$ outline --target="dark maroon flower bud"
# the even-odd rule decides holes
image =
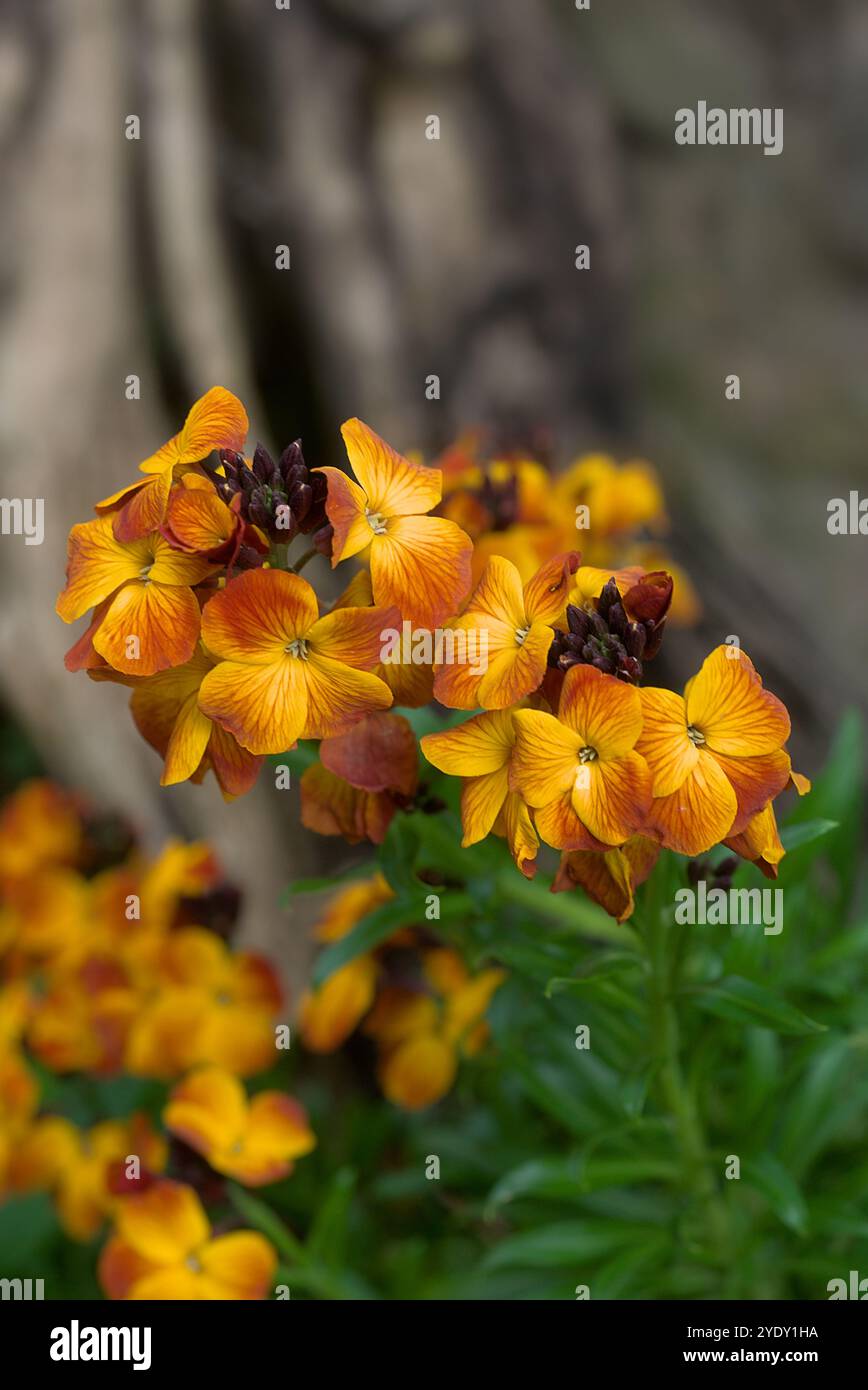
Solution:
[[[646,643],[646,629],[639,623],[631,622],[627,626],[624,638],[624,645],[629,655],[638,660],[642,658]]]
[[[252,472],[261,483],[270,483],[275,476],[275,463],[261,444],[257,444],[253,457],[251,465]]]
[[[623,638],[627,629],[627,616],[621,604],[620,599],[617,602],[613,602],[609,608],[607,620],[609,629]]]

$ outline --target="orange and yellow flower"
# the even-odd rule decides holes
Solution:
[[[44,1190],[52,1193],[62,1227],[72,1239],[83,1242],[91,1240],[118,1205],[109,1183],[110,1172],[113,1164],[125,1164],[131,1158],[137,1159],[142,1168],[152,1173],[163,1171],[168,1149],[165,1140],[155,1133],[146,1117],[138,1114],[127,1121],[107,1120],[83,1132],[62,1116],[48,1115],[38,1119],[15,1153],[11,1180],[17,1192]]]
[[[281,1003],[281,991],[272,967],[264,958],[249,952],[232,953],[222,940],[203,928],[185,927],[168,934],[158,946],[153,959],[153,991],[140,1008],[131,1028],[126,1049],[126,1069],[134,1075],[171,1079],[199,1064],[213,1063],[243,1077],[269,1067],[275,1056],[274,1021]]]
[[[257,779],[263,760],[245,749],[219,724],[210,719],[199,707],[199,693],[203,680],[217,665],[200,643],[188,662],[143,679],[122,676],[103,668],[88,673],[96,680],[118,681],[132,687],[130,709],[139,734],[165,759],[160,785],[167,786],[186,781],[201,782],[209,769],[213,771],[225,800],[231,800],[249,791]]]
[[[302,997],[300,1012],[300,1031],[305,1047],[316,1053],[334,1052],[355,1029],[373,1004],[379,972],[377,961],[373,954],[365,952],[331,974],[327,980],[315,990],[309,991]],[[359,920],[393,899],[394,895],[382,874],[378,873],[370,878],[349,885],[334,896],[316,928],[316,939],[324,943],[336,941],[349,932]]]
[[[468,649],[471,635],[475,635],[474,648],[486,653],[486,670],[479,671],[480,661],[435,665],[434,696],[445,705],[462,709],[504,709],[538,689],[546,673],[547,657],[554,635],[554,624],[565,612],[571,578],[580,563],[577,551],[554,557],[523,587],[518,569],[508,560],[498,556],[491,557],[464,614],[449,626],[468,635]]]
[[[248,1101],[243,1085],[235,1076],[218,1067],[206,1067],[195,1071],[172,1089],[162,1117],[167,1129],[204,1157],[212,1168],[247,1185],[259,1186],[284,1178],[293,1170],[293,1160],[310,1152],[316,1143],[303,1108],[291,1097],[278,1091],[262,1091]]]
[[[511,772],[512,783],[535,812],[535,825],[542,839],[553,847],[568,850],[601,850],[621,844],[643,830],[651,795],[651,777],[646,763],[636,750],[642,727],[642,707],[638,690],[587,665],[571,667],[564,680],[557,718],[536,709],[515,712],[516,740]]]
[[[271,569],[256,569],[236,577],[206,604],[202,617],[203,641],[220,663],[203,678],[198,707],[252,754],[280,753],[292,747],[299,738],[320,738],[344,731],[363,716],[392,704],[390,689],[370,671],[379,661],[380,632],[396,620],[395,610],[376,608],[343,608],[320,618],[314,589],[299,575]]]
[[[129,543],[116,540],[110,518],[104,517],[72,527],[69,537],[67,583],[57,602],[57,612],[66,623],[73,622],[96,605],[95,621],[88,636],[96,654],[116,670],[132,676],[147,676],[188,661],[193,656],[200,630],[200,606],[193,588],[215,572],[215,566],[200,557],[178,552],[156,531]],[[82,658],[80,664],[99,664]]]
[[[621,923],[633,914],[635,891],[649,876],[660,853],[660,846],[653,840],[637,834],[622,845],[605,851],[573,851],[564,853],[552,887],[553,892],[564,891],[578,885],[613,917]]]
[[[164,520],[173,481],[216,449],[241,450],[248,430],[248,419],[242,403],[224,387],[213,387],[193,405],[180,432],[138,466],[145,477],[129,485],[97,504],[96,512],[112,514],[110,522],[119,541],[135,541],[160,528]]]
[[[114,1233],[102,1251],[99,1263],[99,1278],[108,1298],[132,1300],[256,1300],[265,1298],[270,1291],[277,1267],[277,1253],[260,1233],[242,1230],[215,1237],[199,1198],[190,1187],[164,1179],[138,1194],[120,1199]]]
[[[327,515],[334,529],[332,565],[367,550],[375,603],[396,607],[402,617],[431,630],[458,611],[470,588],[472,541],[452,520],[427,515],[442,499],[442,472],[416,464],[401,456],[360,420],[353,418],[342,425],[342,433],[357,482],[331,466],[320,470],[328,479]]]
[[[673,692],[647,687],[641,690],[644,724],[637,748],[648,763],[653,780],[653,798],[647,825],[665,847],[693,857],[729,837],[742,834],[750,821],[788,784],[792,768],[784,746],[790,732],[790,719],[782,702],[765,689],[748,656],[737,647],[721,646],[712,652],[685,688],[683,697]]]
[[[423,973],[430,992],[392,985],[382,990],[364,1026],[365,1033],[377,1040],[380,1050],[378,1077],[385,1096],[401,1108],[412,1111],[424,1109],[440,1100],[453,1085],[461,1056],[473,1056],[486,1042],[489,1028],[483,1019],[493,996],[506,977],[503,969],[492,967],[472,976],[457,953],[446,948],[434,948],[423,955]]]
[[[510,787],[509,774],[516,738],[512,710],[497,710],[478,715],[455,728],[423,736],[420,743],[427,760],[440,771],[463,778],[461,805],[464,847],[477,843],[492,832],[506,839],[515,863],[526,877],[534,877],[539,842],[529,810],[521,795]]]

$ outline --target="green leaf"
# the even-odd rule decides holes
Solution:
[[[586,1221],[561,1222],[540,1227],[508,1237],[491,1250],[483,1262],[483,1269],[490,1270],[509,1268],[541,1269],[567,1267],[576,1270],[577,1281],[583,1272],[581,1266],[621,1248],[659,1237],[659,1231],[649,1227],[612,1221],[590,1219]]]
[[[296,880],[285,888],[281,900],[281,906],[286,906],[289,899],[302,893],[313,893],[329,889],[334,889],[354,880],[370,877],[371,867],[369,862],[364,861],[352,865],[343,871],[321,876],[304,877]]]
[[[342,1168],[335,1174],[328,1191],[318,1208],[307,1242],[308,1257],[333,1269],[341,1268],[344,1256],[350,1207],[356,1183],[356,1174],[351,1168]]]
[[[694,991],[687,991],[700,1009],[731,1022],[763,1026],[779,1033],[797,1036],[815,1035],[826,1031],[826,1026],[810,1018],[797,1008],[755,982],[734,975],[726,977],[717,983]]]
[[[741,1178],[764,1197],[772,1210],[782,1223],[798,1234],[804,1234],[808,1225],[808,1210],[801,1192],[795,1180],[779,1159],[768,1152],[759,1156],[745,1159],[741,1167]]]
[[[419,882],[414,872],[414,866],[419,843],[419,836],[412,820],[405,815],[398,814],[393,817],[378,854],[379,866],[390,887],[398,896],[405,897],[419,891]]]
[[[508,1173],[493,1188],[487,1200],[487,1211],[491,1212],[519,1197],[570,1200],[603,1189],[653,1181],[670,1181],[676,1176],[677,1168],[671,1161],[645,1156],[628,1156],[613,1158],[584,1158],[581,1154],[568,1158],[530,1160]]]
[[[360,955],[372,950],[413,918],[413,909],[405,902],[388,902],[360,920],[348,934],[333,943],[320,953],[313,967],[312,977],[314,985],[320,985],[336,971]]]
[[[230,1183],[227,1188],[229,1197],[237,1212],[252,1226],[264,1234],[272,1243],[279,1253],[293,1261],[304,1261],[306,1257],[304,1246],[283,1223],[267,1203],[236,1184]]]
[[[781,841],[787,851],[791,852],[805,845],[812,843],[839,828],[839,822],[820,818],[789,825],[782,828],[780,832]]]
[[[625,953],[611,952],[591,963],[577,974],[569,977],[557,976],[548,980],[545,990],[545,997],[550,998],[559,993],[582,999],[596,999],[602,1003],[627,1011],[642,1012],[642,1008],[632,991],[621,988],[612,977],[635,970],[640,963],[635,957]]]

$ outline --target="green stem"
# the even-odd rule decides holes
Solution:
[[[671,1116],[681,1155],[683,1185],[703,1210],[711,1249],[726,1268],[730,1263],[727,1253],[730,1243],[729,1221],[726,1208],[714,1179],[701,1115],[694,1093],[685,1080],[681,1058],[680,1032],[676,998],[685,948],[684,929],[667,922],[656,904],[651,904],[645,939],[650,968],[648,998],[652,1057],[658,1065],[657,1084],[662,1104]]]
[[[318,552],[315,546],[303,553],[291,568],[292,572],[298,574]]]

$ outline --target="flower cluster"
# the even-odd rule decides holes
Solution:
[[[281,1088],[249,1091],[244,1082],[274,1071],[282,1045],[282,988],[268,960],[229,945],[240,901],[206,844],[169,843],[155,860],[142,854],[123,821],[94,815],[85,801],[44,780],[25,783],[0,810],[0,1202],[34,1192],[49,1193],[64,1233],[73,1240],[89,1244],[111,1223],[113,1231],[98,1260],[101,1285],[111,1298],[262,1298],[271,1294],[277,1262],[273,1248],[259,1232],[234,1229],[218,1212],[214,1231],[210,1211],[225,1204],[225,1179],[254,1188],[283,1180],[316,1143],[304,1108]],[[453,1085],[460,1058],[476,1055],[488,1037],[484,1014],[504,972],[493,967],[473,975],[428,925],[400,927],[376,950],[357,958],[302,1000],[300,1036],[310,1053],[333,1052],[357,1029],[376,1046],[378,1079],[388,1100],[408,1111],[438,1101]],[[335,942],[369,911],[394,899],[381,875],[337,892],[316,929],[321,942]],[[149,1104],[120,1117],[83,1122],[78,1082],[118,1078],[137,1084]]]
[[[243,1080],[275,1066],[282,989],[266,959],[227,945],[239,901],[207,845],[173,842],[153,861],[141,854],[123,823],[94,815],[82,800],[45,781],[26,782],[0,812],[0,1199],[37,1191],[51,1194],[63,1230],[75,1241],[90,1242],[110,1220],[117,1229],[101,1255],[101,1280],[109,1296],[145,1298],[262,1298],[271,1291],[277,1258],[262,1234],[239,1230],[212,1238],[202,1201],[214,1197],[217,1174],[253,1186],[282,1179],[315,1142],[303,1109],[283,1090],[259,1091],[249,1100]],[[157,1081],[157,1108],[83,1125],[75,1098],[76,1079],[121,1076]]]
[[[302,740],[320,741],[319,759],[302,778],[304,824],[323,833],[380,843],[395,815],[440,804],[420,773],[413,728],[393,707],[413,709],[433,701],[471,717],[419,741],[428,765],[462,781],[463,844],[502,836],[519,870],[532,877],[541,843],[562,852],[554,890],[580,886],[620,919],[632,911],[633,893],[663,847],[694,858],[722,842],[772,876],[782,855],[772,802],[790,783],[805,791],[786,754],[790,718],[737,644],[715,648],[682,694],[641,684],[669,623],[690,621],[698,609],[692,586],[658,547],[666,521],[658,482],[650,465],[589,454],[554,478],[540,458],[512,449],[487,456],[479,438],[462,440],[432,467],[401,455],[357,418],[341,427],[352,474],[327,466],[309,471],[296,441],[275,461],[259,446],[249,461],[241,451],[248,424],[243,407],[229,392],[215,387],[193,407],[181,432],[139,467],[146,477],[97,506],[97,519],[72,529],[67,584],[57,608],[69,622],[93,608],[90,626],[66,660],[95,679],[127,683],[136,726],[165,759],[163,784],[214,773],[226,797],[250,788],[266,755],[282,754]],[[298,570],[317,554],[329,554],[333,568],[355,558],[360,565],[328,612]],[[301,534],[314,542],[291,564],[290,543]]]
[[[322,986],[306,995],[302,1003],[301,1028],[303,1042],[310,1051],[324,1053],[335,1051],[358,1029],[376,1045],[379,1084],[389,1100],[407,1110],[424,1109],[443,1097],[453,1085],[460,1057],[476,1055],[489,1037],[484,1016],[492,996],[504,979],[504,971],[491,967],[471,976],[457,952],[444,947],[431,931],[420,927],[405,927],[392,934],[378,949],[358,956],[334,972]],[[379,874],[353,884],[336,894],[316,928],[317,939],[324,943],[340,940],[366,914],[392,900],[394,895],[383,877]]]

